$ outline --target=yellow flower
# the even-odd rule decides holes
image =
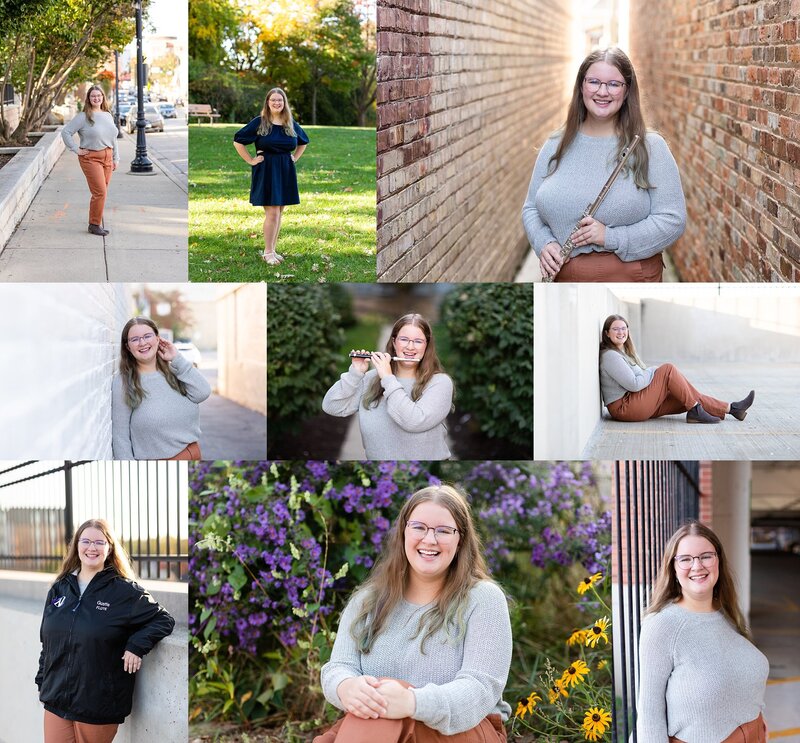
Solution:
[[[594,574],[583,579],[578,586],[577,590],[579,594],[583,594],[593,586],[602,580],[603,576],[600,572]]]
[[[584,645],[586,641],[587,630],[581,629],[577,629],[572,631],[572,635],[568,638],[567,643],[569,646],[580,645]]]
[[[541,701],[541,697],[536,692],[532,692],[527,698],[521,698],[518,703],[515,716],[523,720],[526,713],[531,713],[536,706],[537,702]]]
[[[590,629],[586,631],[585,642],[586,646],[595,647],[602,638],[607,645],[609,641],[606,633],[609,623],[609,619],[605,616],[604,618],[598,619]]]
[[[599,740],[603,735],[611,723],[611,714],[601,708],[592,707],[586,712],[582,726],[585,733],[585,739],[595,741]]]
[[[560,679],[557,679],[548,691],[549,700],[550,704],[555,704],[559,696],[569,697],[568,692],[565,688],[564,682]]]
[[[602,670],[607,667],[608,663],[608,659],[604,659],[600,661],[599,661],[596,666],[597,670]]]
[[[590,670],[586,663],[581,660],[576,660],[564,671],[560,680],[568,687],[570,685],[574,686],[580,683]]]

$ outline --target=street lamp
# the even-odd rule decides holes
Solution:
[[[137,131],[136,156],[131,163],[131,173],[153,173],[153,163],[148,159],[145,135],[146,120],[144,112],[143,87],[143,77],[144,73],[143,66],[142,41],[142,5],[141,0],[135,0],[136,22],[137,68],[137,119],[136,123]]]
[[[120,139],[123,137],[120,127],[119,110],[119,52],[115,50],[114,54],[115,58],[115,106],[114,121],[118,131],[117,138]]]

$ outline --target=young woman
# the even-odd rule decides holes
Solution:
[[[368,359],[353,358],[350,368],[327,392],[322,403],[323,410],[330,415],[346,417],[358,411],[362,439],[367,458],[373,460],[406,459],[440,460],[449,458],[444,421],[452,408],[453,386],[451,378],[445,373],[437,356],[430,325],[420,314],[410,313],[401,317],[395,322],[384,352],[373,352]],[[368,372],[370,362],[374,368]]]
[[[620,314],[607,317],[603,325],[600,346],[600,377],[602,398],[612,418],[621,421],[642,421],[658,417],[686,412],[686,423],[719,423],[728,413],[740,421],[744,420],[754,399],[753,389],[744,399],[737,402],[727,403],[699,392],[692,386],[675,366],[669,363],[654,367],[646,367],[639,357],[629,334],[627,321]]]
[[[265,215],[263,230],[265,248],[262,258],[269,265],[277,265],[285,259],[275,251],[283,212],[286,205],[300,204],[295,164],[301,157],[310,139],[293,118],[287,96],[281,88],[273,88],[268,92],[260,115],[234,135],[234,146],[239,155],[252,167],[250,199],[250,204],[264,207]],[[256,157],[252,158],[246,146],[252,144],[256,145]]]
[[[657,134],[647,131],[641,110],[636,75],[629,58],[617,48],[592,52],[579,67],[565,124],[544,143],[536,162],[521,216],[530,244],[539,258],[542,276],[556,277],[557,281],[660,281],[663,266],[661,252],[679,238],[685,229],[686,209],[679,174],[674,160],[664,140]],[[587,206],[592,203],[613,171],[622,152],[638,133],[641,139],[594,216],[580,219]],[[560,248],[572,234],[574,247],[566,265],[560,256]]]
[[[667,543],[650,605],[642,626],[639,644],[640,666],[637,730],[638,741],[682,743],[764,743],[768,733],[762,716],[769,665],[767,658],[751,643],[747,627],[738,605],[735,587],[720,540],[710,529],[695,521],[680,527]]]
[[[116,169],[119,158],[117,143],[118,130],[111,115],[105,95],[100,87],[92,86],[87,93],[83,110],[62,129],[61,135],[67,147],[78,155],[80,166],[86,179],[91,194],[88,231],[93,234],[104,236],[110,233],[103,226],[103,212],[112,172]],[[79,146],[75,145],[74,136],[77,132],[79,136]]]
[[[150,318],[136,317],[128,321],[122,330],[119,369],[112,383],[112,446],[114,459],[203,459],[198,443],[200,433],[198,405],[209,397],[211,390],[210,385],[199,371],[181,355],[173,344],[158,336],[158,328]]]
[[[47,596],[40,634],[42,645],[36,682],[44,709],[44,743],[111,743],[119,726],[131,712],[135,675],[141,669],[143,657],[162,639],[172,632],[175,620],[136,582],[128,556],[105,520],[93,519],[82,524],[76,531],[58,576]]]
[[[381,556],[366,583],[356,592],[343,612],[330,660],[321,670],[322,689],[329,702],[348,714],[327,732],[315,739],[315,743],[374,741],[385,743],[431,743],[445,739],[454,743],[505,743],[506,736],[503,724],[512,710],[502,697],[509,670],[512,650],[511,630],[506,596],[489,577],[466,499],[451,486],[430,486],[415,493],[404,505],[390,533]]]

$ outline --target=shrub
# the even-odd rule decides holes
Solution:
[[[530,445],[532,440],[533,396],[533,300],[530,284],[471,284],[462,286],[448,294],[442,305],[442,320],[448,330],[450,345],[456,363],[451,367],[459,397],[459,406],[475,414],[482,430],[488,437],[504,439],[516,444]]]
[[[288,430],[296,431],[301,421],[320,412],[324,395],[337,375],[338,349],[343,340],[340,318],[331,299],[329,287],[324,285],[273,284],[268,287],[267,322],[268,372],[267,377],[268,409],[268,422],[271,437]]]

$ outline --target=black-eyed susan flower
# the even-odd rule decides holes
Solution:
[[[608,661],[607,659],[603,659],[598,662],[596,666],[597,670],[602,670],[608,666]]]
[[[548,695],[550,704],[555,704],[559,696],[568,697],[569,695],[564,683],[561,679],[557,679],[548,691]]]
[[[580,683],[590,670],[586,663],[581,660],[576,660],[564,671],[560,679],[566,687],[574,686]]]
[[[611,724],[611,714],[601,708],[592,707],[586,712],[582,725],[585,735],[585,739],[595,741],[599,740],[604,734],[606,730]]]
[[[536,692],[532,692],[527,698],[521,698],[518,702],[515,714],[515,716],[524,719],[525,714],[532,713],[537,703],[541,701],[541,697]]]
[[[584,645],[586,642],[586,636],[587,630],[583,629],[575,629],[567,640],[567,644],[570,646],[579,645]]]
[[[578,585],[577,590],[579,594],[583,594],[593,586],[600,582],[603,578],[602,573],[599,572],[594,574],[583,579]]]
[[[598,619],[590,629],[586,631],[585,638],[585,646],[596,647],[600,640],[604,640],[605,644],[609,642],[607,633],[606,633],[609,623],[609,619],[606,617]]]

